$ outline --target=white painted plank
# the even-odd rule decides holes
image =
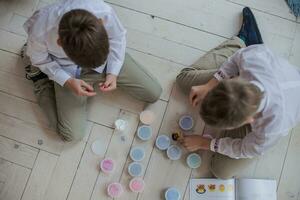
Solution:
[[[190,177],[191,169],[188,168],[185,161],[187,153],[183,148],[183,154],[182,158],[178,161],[172,161],[167,158],[165,151],[161,151],[154,147],[150,160],[146,174],[144,179],[147,184],[147,188],[140,196],[139,194],[139,199],[161,199],[164,191],[171,186],[177,187],[183,195],[187,185]],[[164,119],[162,126],[160,130],[160,134],[167,134],[171,137],[172,132],[179,130],[178,124],[178,120],[181,115],[189,113],[194,117],[195,123],[194,134],[202,134],[204,124],[200,118],[197,109],[191,108],[189,105],[187,97],[180,92],[176,85],[175,85],[172,91],[170,99]]]
[[[259,10],[273,15],[279,16],[283,18],[295,21],[297,19],[296,18],[291,12],[286,1],[278,0],[234,0],[227,0],[231,2],[232,2],[245,6]]]
[[[58,159],[57,164],[54,170],[46,192],[44,197],[43,200],[66,200],[72,184],[74,178],[77,170],[77,168],[81,159],[86,143],[85,141],[82,141],[78,142],[74,142],[66,143],[60,156]]]
[[[64,143],[57,134],[57,133],[43,127],[32,124],[32,123],[17,119],[0,113],[0,135],[4,136],[11,139],[18,141],[31,146],[56,154],[60,154],[62,150]],[[42,144],[41,144],[37,141],[42,141]]]
[[[20,143],[6,138],[1,136],[0,137],[0,158],[3,158],[11,162],[30,168],[34,167],[33,166],[38,153],[38,149]]]
[[[28,18],[17,14],[14,14],[10,21],[10,22],[6,30],[7,30],[14,33],[27,37],[27,33],[25,31],[23,27],[23,25],[26,21],[27,19]]]
[[[128,122],[128,126],[126,130],[125,129],[126,140],[124,141],[121,140],[121,135],[115,130],[111,140],[109,147],[108,145],[107,151],[105,155],[106,158],[110,158],[114,160],[115,164],[114,172],[108,176],[101,171],[98,177],[90,200],[97,200],[101,197],[101,200],[110,199],[107,195],[106,189],[108,185],[112,182],[118,182],[122,174],[123,168],[127,158],[132,141],[133,140],[138,123],[138,119],[137,115],[127,112],[121,110],[120,118],[124,119]]]
[[[290,133],[288,136],[281,138],[281,140],[261,157],[256,165],[256,169],[255,169],[253,178],[273,179],[277,180],[277,183],[279,183],[280,175],[282,171],[284,164],[285,158],[289,143],[290,137]]]
[[[0,50],[0,70],[6,72],[22,77],[25,77],[25,74],[24,65],[20,56],[17,55],[12,53]]]
[[[8,26],[9,23],[13,15],[13,10],[15,6],[15,2],[13,1],[0,1],[0,27],[3,27]]]
[[[34,93],[34,88],[32,82],[24,78],[5,72],[0,72],[0,91],[11,94],[12,95],[31,101],[36,102],[36,97]]]
[[[179,64],[187,66],[194,62],[202,55],[204,55],[204,51],[194,48],[163,39],[151,35],[146,33],[141,32],[128,28],[127,31],[128,36],[127,45],[130,48],[138,50],[155,56],[161,58],[172,61]]]
[[[79,200],[90,199],[97,177],[99,173],[99,162],[104,158],[107,148],[108,148],[113,131],[109,128],[95,124],[94,125],[89,140],[85,148],[84,153],[81,160],[72,186],[67,200]],[[101,155],[95,155],[91,150],[91,144],[96,140],[100,140],[102,143],[102,151]]]
[[[20,15],[27,16],[25,17],[30,17],[34,12],[39,1],[40,0],[21,0],[23,1],[13,0],[17,2],[14,8],[14,12]]]
[[[162,123],[165,112],[167,106],[166,102],[160,100],[155,103],[150,105],[145,109],[150,110],[155,114],[155,120],[153,124],[151,124],[151,127],[153,131],[153,134],[150,140],[146,142],[141,141],[136,135],[134,139],[131,147],[139,146],[142,147],[145,151],[145,158],[141,162],[145,167],[147,166],[150,159],[151,153],[154,147],[155,142],[156,138],[159,133],[159,129]],[[125,162],[123,173],[120,182],[124,187],[125,188],[125,192],[122,196],[122,200],[132,200],[137,198],[138,194],[136,193],[131,192],[128,187],[129,183],[132,178],[128,173],[126,169],[128,168],[128,166],[132,161],[130,157],[128,157],[126,163]],[[148,187],[147,185],[146,189],[146,191]]]
[[[0,158],[0,199],[3,200],[19,200],[21,197],[25,187],[31,171],[30,169],[20,166],[10,162],[4,160]]]
[[[214,34],[229,38],[236,34],[240,28],[241,14],[243,6],[239,5],[223,0],[208,1],[202,0],[194,0],[187,2],[180,0],[167,0],[163,1],[156,0],[152,1],[142,0],[108,0],[108,2],[119,5],[162,18],[192,27]],[[281,55],[285,54],[285,50],[291,47],[295,29],[295,23],[287,20],[258,11],[254,11],[254,13],[266,44],[271,46],[273,50]],[[286,43],[281,42],[277,43],[275,39],[279,38],[287,39]],[[279,32],[276,30],[282,30]]]
[[[43,199],[43,198],[48,186],[56,164],[58,159],[58,156],[42,151],[39,152],[36,162],[31,174],[23,195],[22,200],[39,200]]]
[[[300,196],[300,177],[298,171],[299,171],[300,159],[299,155],[300,149],[300,126],[298,125],[297,127],[292,130],[292,133],[290,142],[284,166],[281,176],[280,182],[278,188],[278,199],[291,200],[299,200]]]
[[[46,127],[49,127],[49,122],[47,118],[40,107],[36,104],[4,93],[0,91],[0,112],[23,120],[27,122],[33,123],[38,125],[42,125]]]
[[[18,54],[20,54],[21,49],[24,44],[25,44],[26,40],[27,39],[23,36],[18,35],[7,31],[1,30],[0,31],[0,49],[3,50],[4,50]]]
[[[291,50],[290,59],[289,57],[290,62],[300,68],[300,24],[297,24],[297,30],[295,36],[294,43],[293,41],[293,46]]]
[[[187,46],[193,47],[200,50],[207,51],[217,46],[226,39],[225,38],[202,31],[189,27],[179,24],[164,20],[160,18],[155,17],[151,17],[151,15],[146,14],[114,5],[112,5],[121,21],[124,25],[127,28],[155,36],[170,41]]]

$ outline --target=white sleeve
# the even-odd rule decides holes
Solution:
[[[263,155],[265,151],[271,147],[278,142],[281,137],[281,136],[277,134],[267,138],[261,138],[257,137],[254,133],[248,133],[243,139],[237,138],[232,138],[228,137],[217,139],[213,139],[211,145],[211,150],[230,157],[233,158],[237,159],[242,158],[252,158],[258,156]]]
[[[241,50],[239,50],[230,57],[222,64],[220,68],[214,75],[215,78],[220,81],[224,79],[230,79],[239,75],[239,65],[241,58]]]
[[[111,13],[110,14],[105,21],[105,27],[108,34],[109,40],[110,49],[107,62],[107,73],[109,73],[117,76],[119,73],[122,67],[124,60],[125,56],[126,44],[126,31],[121,23],[113,9],[111,9]]]
[[[37,67],[43,72],[52,80],[56,82],[60,85],[63,86],[67,80],[71,77],[68,73],[64,71],[58,63],[52,59],[47,50],[47,49],[46,45],[41,42],[39,42],[35,39],[29,36],[29,38],[27,42],[27,48],[26,53],[30,58],[30,59],[33,65]]]

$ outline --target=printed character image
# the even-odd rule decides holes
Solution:
[[[204,194],[206,192],[205,185],[203,184],[201,184],[197,186],[196,192],[199,194]]]
[[[216,185],[214,184],[210,184],[209,183],[208,188],[210,192],[214,192],[216,188]]]
[[[220,192],[224,192],[225,190],[225,185],[221,184],[219,187]]]

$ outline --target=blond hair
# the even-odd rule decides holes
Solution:
[[[206,124],[213,127],[222,129],[239,127],[250,117],[254,115],[257,111],[259,107],[263,94],[257,86],[249,82],[244,81],[239,79],[234,79],[230,80],[226,80],[222,81],[214,88],[209,92],[202,102],[200,110],[200,114],[202,118]]]

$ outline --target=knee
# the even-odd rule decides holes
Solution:
[[[158,101],[161,95],[163,90],[162,89],[161,85],[157,82],[155,82],[154,85],[150,86],[152,87],[148,89],[145,96],[144,96],[142,100],[148,103],[153,103],[157,101],[157,99]]]
[[[230,170],[232,169],[228,167],[224,167],[224,166],[221,159],[218,159],[216,154],[214,154],[211,160],[210,166],[209,168],[211,172],[216,178],[225,179],[230,179],[234,177],[234,171]]]
[[[63,125],[58,125],[57,127],[59,135],[61,136],[64,141],[69,141],[67,142],[74,141],[81,141],[84,137],[86,132],[85,130],[87,126],[86,127],[86,123],[78,123],[76,124],[70,124],[66,126],[67,125],[61,126]]]

